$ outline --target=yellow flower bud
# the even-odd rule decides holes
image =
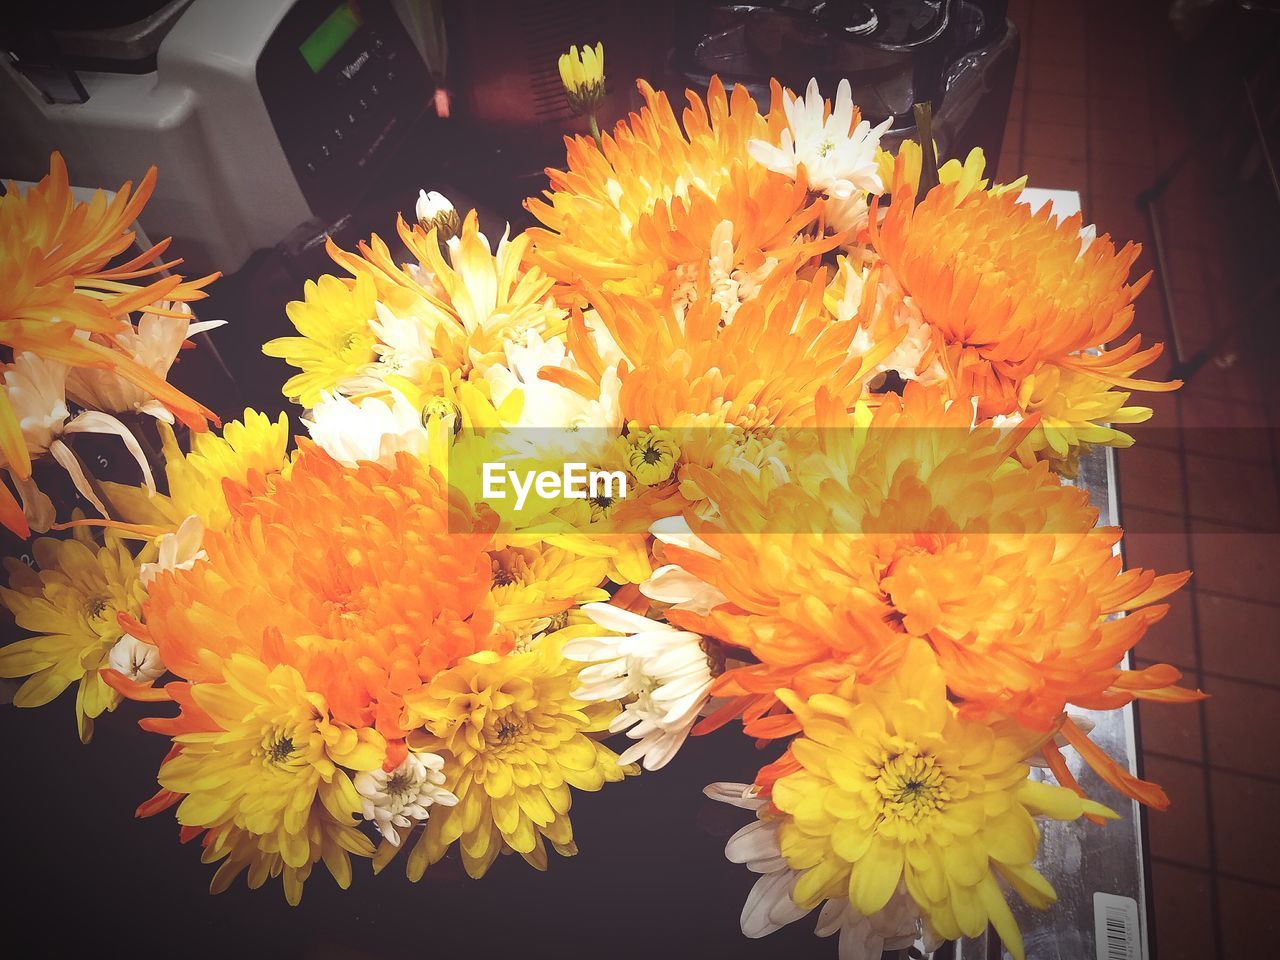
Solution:
[[[599,108],[604,96],[604,56],[602,43],[598,43],[593,47],[584,45],[580,53],[576,45],[559,58],[559,70],[568,103],[574,112],[581,115],[592,114]]]

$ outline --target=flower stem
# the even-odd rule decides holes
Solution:
[[[917,134],[922,154],[920,179],[918,194],[922,197],[938,183],[938,162],[931,127],[932,123],[931,102],[915,103],[913,109],[915,115]]]
[[[589,123],[590,131],[598,146],[602,146],[601,136],[596,117],[594,111],[587,113],[587,118]]]

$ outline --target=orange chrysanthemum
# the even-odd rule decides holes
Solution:
[[[1122,533],[1116,528],[1099,528],[1085,492],[1061,484],[1044,463],[1025,470],[1007,459],[1021,436],[970,425],[971,407],[944,403],[942,390],[909,385],[904,398],[886,397],[866,429],[832,429],[821,434],[825,464],[760,498],[745,475],[700,473],[699,480],[723,513],[720,521],[694,523],[711,554],[668,546],[669,557],[728,599],[705,616],[672,609],[669,619],[750,653],[759,662],[726,671],[711,691],[732,701],[706,727],[743,715],[749,734],[772,737],[796,733],[795,719],[780,706],[774,691],[791,687],[801,698],[828,691],[850,676],[870,683],[898,668],[911,637],[923,638],[936,651],[950,690],[970,716],[1009,716],[1034,730],[1055,730],[1067,705],[1109,709],[1139,698],[1183,700],[1197,695],[1172,686],[1179,674],[1165,666],[1136,671],[1118,669],[1122,657],[1168,609],[1157,602],[1186,582],[1187,573],[1159,576],[1146,569],[1123,570],[1113,550]],[[1122,788],[1158,805],[1164,797],[1110,767],[1103,772]],[[770,526],[760,533],[760,514]]]
[[[1149,274],[1131,284],[1127,279],[1141,248],[1130,242],[1118,251],[1108,236],[1099,237],[1082,250],[1079,214],[1055,223],[1047,205],[1036,214],[1012,192],[964,191],[956,184],[939,185],[919,200],[900,168],[893,192],[894,200],[878,227],[871,230],[871,243],[942,342],[944,359],[956,399],[978,398],[980,416],[1044,411],[1048,417],[1041,430],[1076,429],[1065,442],[1039,442],[1064,454],[1066,445],[1079,441],[1127,442],[1127,436],[1099,436],[1094,422],[1135,422],[1151,414],[1144,408],[1121,408],[1129,393],[1110,394],[1116,402],[1104,399],[1110,390],[1172,390],[1181,384],[1135,379],[1133,374],[1152,363],[1163,350],[1159,343],[1143,349],[1139,335],[1106,349],[1125,335],[1133,321],[1133,301],[1149,281]],[[1058,374],[1072,395],[1057,397]],[[1082,395],[1081,378],[1093,383],[1088,399]],[[1041,385],[1027,383],[1034,375]]]
[[[134,192],[127,181],[110,201],[99,191],[89,203],[78,202],[71,193],[65,164],[59,152],[52,153],[49,175],[24,193],[11,181],[0,201],[0,346],[16,352],[28,351],[69,366],[109,368],[155,397],[192,429],[202,429],[215,415],[113,345],[129,313],[148,306],[155,313],[160,301],[193,301],[205,296],[201,289],[218,275],[185,282],[180,275],[157,276],[182,261],[157,262],[169,244],[167,239],[127,262],[108,268],[109,261],[130,247],[136,235],[129,229],[150,197],[157,175],[153,166]],[[0,461],[22,479],[30,478],[30,457],[8,398],[0,392]],[[27,526],[8,488],[0,483],[0,521],[25,537]],[[144,285],[131,282],[144,277],[156,277]]]
[[[567,141],[567,171],[548,170],[551,187],[544,200],[530,199],[525,205],[546,229],[532,229],[534,263],[586,300],[588,287],[668,302],[710,292],[713,267],[729,282],[755,283],[778,264],[795,264],[834,246],[838,239],[801,236],[820,216],[822,205],[809,197],[803,177],[794,181],[750,159],[746,144],[754,138],[776,142],[778,131],[786,125],[781,88],[775,84],[772,110],[763,116],[744,87],[736,87],[730,97],[717,77],[712,79],[705,102],[691,90],[681,127],[666,96],[642,80],[637,83],[646,105],[597,142],[581,136]]]
[[[738,428],[744,432],[772,427],[807,427],[817,423],[817,398],[821,390],[848,410],[862,393],[861,375],[896,344],[891,335],[868,356],[851,356],[850,347],[859,329],[855,323],[835,323],[824,306],[825,272],[820,270],[812,280],[797,279],[791,272],[776,272],[755,299],[738,307],[731,323],[724,323],[724,309],[711,297],[697,299],[683,316],[647,301],[593,291],[592,296],[601,322],[621,352],[619,399],[623,421],[658,427]],[[570,327],[569,345],[583,372],[544,369],[542,375],[589,396],[598,395],[604,364],[579,317]]]
[[[355,728],[373,727],[390,741],[403,740],[403,697],[462,658],[482,650],[509,650],[512,637],[496,625],[491,597],[490,528],[451,498],[440,477],[406,454],[390,469],[369,462],[347,469],[304,442],[305,449],[287,475],[278,478],[263,496],[246,494],[230,505],[233,519],[226,530],[210,532],[203,546],[209,557],[189,570],[159,576],[144,613],[146,628],[169,670],[190,683],[218,682],[229,657],[245,654],[272,667],[284,663],[298,670],[307,690],[323,697],[335,720]]]

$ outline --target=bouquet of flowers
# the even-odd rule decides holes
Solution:
[[[141,725],[171,742],[143,817],[173,809],[183,840],[199,838],[217,893],[243,872],[252,888],[278,876],[292,904],[318,862],[345,888],[356,856],[380,871],[400,854],[413,881],[455,846],[471,877],[513,852],[538,869],[577,851],[569,817],[573,796],[669,764],[689,737],[730,725],[773,749],[749,783],[712,782],[706,794],[754,813],[725,850],[759,876],[740,918],[745,935],[762,936],[819,908],[818,934],[839,933],[842,958],[878,957],[883,948],[997,932],[1015,958],[1024,953],[1008,897],[1047,909],[1055,892],[1035,867],[1042,817],[1103,829],[1115,800],[1084,796],[1063,755],[1073,750],[1120,795],[1160,808],[1168,798],[1105,755],[1073,709],[1118,710],[1136,699],[1194,701],[1171,666],[1118,667],[1189,574],[1121,569],[1118,540],[1068,478],[1089,447],[1132,443],[1118,427],[1151,416],[1130,394],[1178,387],[1136,378],[1161,350],[1126,335],[1144,279],[1129,279],[1137,251],[1017,202],[1023,183],[992,184],[980,152],[937,166],[931,142],[886,152],[842,83],[829,103],[813,82],[802,96],[774,84],[768,108],[715,80],[677,116],[665,95],[640,81],[641,108],[608,132],[568,139],[566,165],[526,207],[542,226],[492,242],[435,192],[395,226],[409,263],[375,235],[352,251],[328,245],[337,271],[308,284],[287,312],[298,333],[264,345],[298,371],[283,385],[309,435],[290,444],[287,423],[250,411],[218,432],[201,432],[211,415],[163,382],[193,323],[187,304],[205,282],[153,277],[159,249],[109,270],[148,189],[75,205],[59,158],[38,188],[0,200],[0,239],[16,296],[0,306],[5,357],[0,449],[24,509],[4,490],[6,525],[73,532],[34,540],[34,568],[11,560],[3,602],[32,637],[0,649],[0,676],[26,678],[14,703],[36,707],[74,684],[81,737],[123,698],[172,706]],[[86,428],[118,433],[145,475],[136,486],[94,481],[61,437]],[[70,470],[99,516],[56,523],[30,480],[30,461],[47,453]],[[561,59],[569,101],[594,121],[604,84],[602,49]],[[112,410],[152,412],[161,437],[156,473]]]

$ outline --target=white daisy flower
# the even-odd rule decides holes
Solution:
[[[376,318],[370,321],[370,328],[378,338],[373,348],[379,359],[367,368],[369,378],[381,381],[388,375],[395,374],[412,379],[434,360],[432,340],[441,323],[438,315],[424,311],[422,315],[399,316],[380,302],[375,302]]]
[[[648,598],[676,609],[688,610],[704,616],[717,606],[727,602],[727,597],[717,588],[702,581],[677,564],[665,564],[654,570],[650,577],[639,585],[640,592]]]
[[[831,114],[824,119],[825,104],[816,80],[812,78],[803,97],[786,95],[784,106],[790,128],[782,132],[781,143],[776,145],[758,139],[748,142],[748,151],[753,158],[771,170],[795,179],[800,165],[804,166],[810,187],[834,199],[845,200],[859,193],[881,194],[884,189],[877,167],[876,154],[880,138],[893,121],[891,117],[873,129],[865,119],[853,127],[853,106],[849,82],[841,79]]]
[[[933,344],[931,328],[908,297],[894,312],[894,319],[899,327],[905,326],[908,330],[893,351],[875,366],[866,379],[868,389],[879,383],[880,376],[891,371],[904,381],[917,380],[927,386],[945,381],[945,372],[939,359],[935,357],[921,370],[922,359]],[[839,267],[839,279],[844,284],[839,300],[829,300],[828,304],[835,318],[841,322],[857,322],[857,315],[863,298],[868,269],[855,267],[849,259],[843,259]],[[870,330],[860,326],[850,345],[849,352],[851,356],[863,356],[875,348],[876,342]]]
[[[575,638],[563,644],[564,657],[589,664],[578,674],[581,685],[572,696],[587,702],[611,700],[628,701],[609,727],[611,733],[624,731],[636,742],[618,758],[622,766],[642,759],[645,770],[657,770],[669,762],[684,743],[707,699],[712,679],[711,663],[698,634],[682,631],[607,603],[590,603],[581,607],[597,625],[618,635]]]
[[[648,598],[676,609],[687,610],[703,615],[728,600],[718,588],[706,583],[677,564],[664,564],[657,567],[648,579],[639,585],[640,592]],[[669,544],[714,557],[719,554],[692,532],[683,516],[658,519],[650,526],[650,532],[660,544]]]
[[[711,299],[721,307],[721,325],[731,324],[741,305],[755,298],[778,264],[777,258],[769,257],[752,272],[736,265],[737,259],[733,243],[733,222],[726,219],[718,224],[710,238],[710,255],[706,262],[706,278],[710,290],[700,291],[699,282],[703,274],[701,264],[693,263],[683,264],[676,269],[677,283],[672,294],[672,308],[682,323],[688,307],[698,300],[701,294],[709,293]]]
[[[445,781],[443,758],[435,754],[409,752],[401,764],[391,771],[380,769],[357,773],[352,782],[362,801],[362,813],[366,821],[373,821],[382,836],[393,846],[399,846],[401,841],[397,828],[407,829],[428,818],[430,805],[454,806],[458,801],[457,797],[442,786]]]
[[[622,428],[622,415],[619,400],[621,385],[614,366],[604,370],[598,398],[588,398],[559,384],[540,377],[540,372],[549,368],[578,369],[559,339],[543,340],[538,331],[528,330],[518,340],[508,340],[504,345],[506,363],[490,366],[485,372],[493,404],[500,408],[510,395],[518,391],[524,396],[520,419],[500,440],[515,453],[557,459],[603,459]]]
[[[330,456],[347,466],[353,466],[360,461],[373,461],[390,465],[398,451],[420,456],[427,451],[429,436],[419,411],[398,392],[392,391],[387,398],[371,397],[353,400],[331,393],[324,394],[311,411],[311,419],[302,420],[314,441]]]

